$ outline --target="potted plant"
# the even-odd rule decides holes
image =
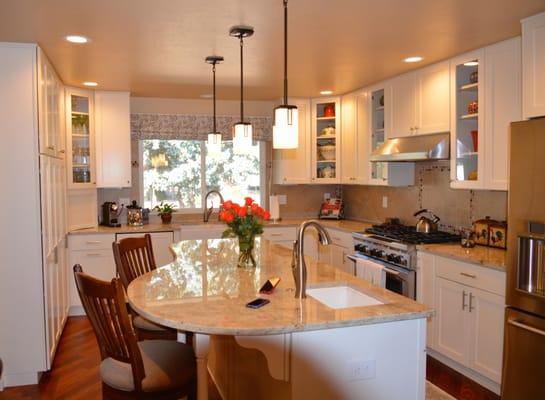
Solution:
[[[155,206],[153,210],[157,210],[158,214],[161,218],[161,219],[164,224],[168,224],[171,223],[172,218],[172,214],[175,210],[174,206],[170,204],[162,202],[160,204]]]
[[[250,197],[246,197],[244,205],[240,205],[229,200],[224,202],[221,206],[219,215],[221,220],[227,224],[228,228],[223,232],[222,237],[237,237],[239,244],[239,251],[238,266],[244,268],[249,268],[257,266],[253,254],[256,235],[263,233],[263,221],[270,219],[270,213],[262,208]]]

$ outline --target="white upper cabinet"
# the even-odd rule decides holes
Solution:
[[[521,83],[520,38],[517,37],[462,55],[451,60],[452,105],[451,118],[451,187],[467,189],[508,190],[508,163],[510,122],[521,120]]]
[[[390,129],[387,135],[392,138],[399,137],[409,136],[414,134],[415,122],[415,110],[416,106],[415,99],[415,73],[411,72],[394,78],[390,82],[390,88],[389,95],[390,95],[388,115],[390,116]]]
[[[527,119],[536,117],[545,116],[545,16],[545,12],[522,20],[522,53],[523,75],[523,117]]]
[[[450,132],[450,83],[449,62],[445,61],[430,66],[417,71],[416,76],[416,117],[414,129],[415,134],[427,134],[445,132]]]
[[[341,100],[342,118],[342,123],[341,160],[341,183],[350,184],[359,184],[366,183],[366,157],[365,157],[368,127],[368,109],[367,92],[360,92],[344,95]]]
[[[299,131],[298,142],[298,148],[294,149],[273,150],[273,181],[277,184],[302,184],[311,182],[311,163],[310,150],[311,146],[310,107],[310,99],[289,99],[289,103],[298,107],[298,127]]]
[[[130,107],[129,92],[96,91],[94,97],[95,117],[94,115],[95,125],[96,170],[97,187],[103,188],[131,187],[131,152],[130,129]]]
[[[484,102],[484,176],[483,189],[508,191],[509,169],[509,135],[511,122],[521,120],[522,116],[521,67],[520,61],[521,53],[521,43],[520,36],[485,48],[485,62],[484,69],[485,73]]]
[[[51,156],[60,158],[64,158],[65,153],[64,122],[62,115],[64,115],[64,88],[62,83],[52,66],[39,47],[37,51],[38,66],[37,70],[38,74],[38,114],[40,153]]]
[[[392,138],[414,135],[444,132],[450,131],[450,78],[448,62],[442,62],[393,78],[390,82],[389,99],[390,109],[388,113],[390,122],[388,136]]]
[[[311,128],[312,132],[311,155],[311,179],[312,183],[339,183],[341,174],[340,165],[342,133],[341,128],[341,106],[339,97],[312,99],[311,104],[312,108]]]

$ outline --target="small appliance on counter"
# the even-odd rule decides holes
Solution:
[[[102,220],[101,225],[105,226],[114,227],[120,227],[121,225],[119,221],[119,216],[122,214],[123,206],[119,207],[116,202],[105,202],[102,206]]]
[[[343,202],[341,198],[335,197],[337,198],[330,198],[325,200],[322,204],[319,214],[319,219],[344,219],[344,209]]]
[[[127,207],[127,224],[130,226],[142,226],[143,224],[143,214],[142,207],[138,206],[136,200],[133,200],[131,205]]]

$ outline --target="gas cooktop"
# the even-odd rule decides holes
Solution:
[[[410,226],[399,224],[383,224],[381,225],[373,225],[372,227],[365,230],[366,234],[376,235],[378,239],[383,238],[389,239],[403,243],[412,244],[424,244],[443,243],[459,241],[461,236],[443,231],[438,231],[427,233],[416,232],[416,228],[414,226]]]

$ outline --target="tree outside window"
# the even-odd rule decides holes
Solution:
[[[260,143],[255,144],[245,155],[233,154],[232,142],[222,142],[222,153],[214,157],[207,155],[205,142],[197,140],[142,140],[143,203],[144,207],[152,208],[162,201],[171,203],[180,209],[201,209],[203,205],[204,194],[209,190],[215,189],[221,192],[225,199],[231,199],[236,202],[243,202],[244,197],[249,196],[260,200],[261,192],[261,168]],[[210,198],[215,207],[219,207],[219,200]]]

